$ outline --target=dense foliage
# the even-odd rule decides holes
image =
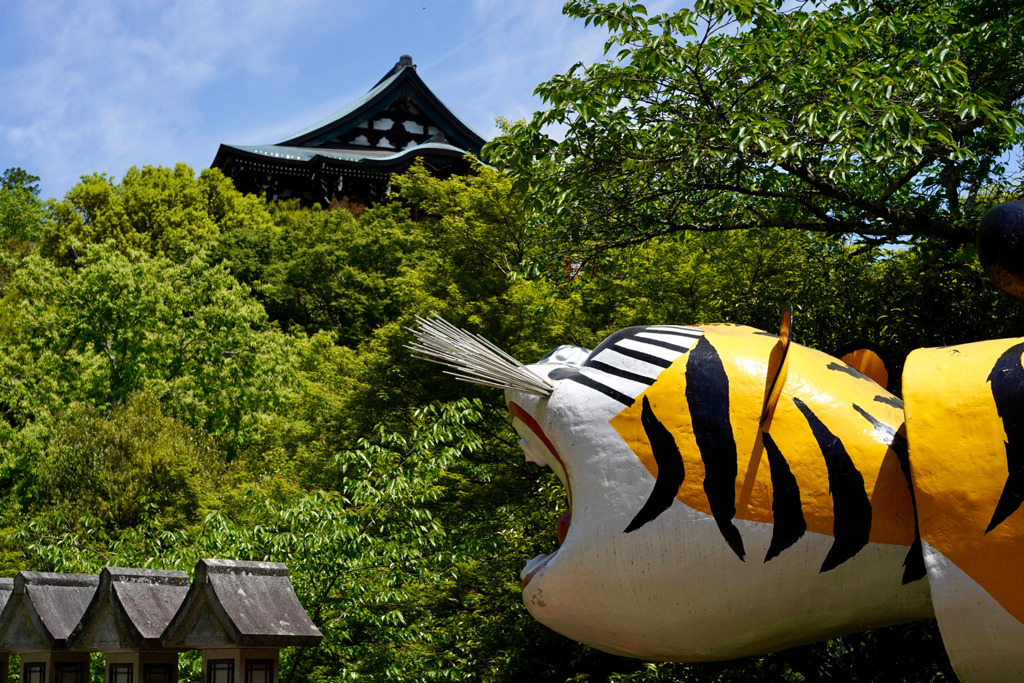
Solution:
[[[518,572],[528,558],[553,548],[563,492],[552,475],[524,462],[498,393],[452,381],[406,351],[412,317],[435,311],[531,362],[561,343],[592,347],[611,331],[632,324],[734,322],[772,330],[786,301],[796,308],[796,341],[827,350],[858,337],[882,344],[898,369],[909,349],[1024,333],[1024,310],[985,282],[969,241],[980,210],[1017,189],[1004,157],[1022,133],[1022,15],[1017,3],[901,0],[782,4],[773,0],[698,0],[692,9],[650,17],[640,4],[572,0],[566,12],[612,31],[608,63],[573,69],[538,88],[549,109],[515,125],[487,149],[514,177],[483,166],[470,176],[438,180],[417,166],[395,181],[395,202],[359,211],[308,209],[239,194],[217,170],[134,168],[122,178],[86,176],[59,202],[40,201],[35,177],[17,168],[3,173],[0,195],[0,576],[23,570],[94,571],[109,565],[191,569],[198,558],[214,556],[287,562],[301,600],[327,638],[321,646],[285,653],[283,682],[396,681],[953,681],[934,623],[910,624],[737,662],[690,666],[647,663],[604,655],[556,635],[533,621],[519,602]],[[907,234],[915,237],[894,251],[875,244]],[[185,660],[184,682],[199,681],[195,658]]]
[[[6,169],[0,179],[0,242],[24,242],[38,237],[38,230],[43,223],[45,209],[38,196],[38,177],[30,175],[21,168]]]
[[[451,381],[404,350],[412,315],[435,311],[500,343],[527,362],[563,342],[592,347],[609,331],[635,323],[725,321],[775,328],[781,303],[794,302],[798,340],[827,350],[856,337],[885,344],[897,361],[912,347],[1021,333],[1024,311],[985,282],[970,248],[923,241],[897,252],[852,246],[828,235],[781,229],[669,236],[609,254],[582,269],[544,253],[548,226],[520,209],[523,200],[508,177],[485,167],[470,177],[439,180],[417,167],[396,182],[398,202],[353,214],[243,199],[209,170],[197,177],[180,168],[132,170],[120,184],[105,178],[103,197],[163,195],[131,215],[132,239],[68,227],[66,204],[100,181],[88,177],[61,203],[47,207],[31,190],[0,195],[0,213],[13,229],[2,251],[0,338],[0,576],[24,569],[96,572],[105,564],[190,569],[199,557],[214,556],[285,561],[303,602],[327,637],[320,647],[285,653],[283,681],[547,680],[551,681],[952,680],[934,625],[909,625],[744,661],[693,666],[652,664],[605,655],[566,640],[532,621],[519,601],[518,572],[528,558],[552,548],[564,494],[555,477],[523,461],[497,393]],[[180,207],[216,187],[222,206],[245,207],[246,220],[213,219],[176,250],[148,249],[147,225],[164,234]],[[196,681],[196,661],[185,660],[185,681]]]
[[[564,7],[567,14],[610,31],[606,62],[575,67],[537,87],[547,109],[512,125],[484,150],[492,162],[509,168],[530,191],[531,201],[552,215],[557,241],[580,255],[675,232],[787,227],[888,242],[909,234],[972,242],[976,223],[993,196],[1017,191],[1009,154],[1024,136],[1024,7],[1020,3],[980,1],[854,0],[791,2],[779,0],[697,0],[690,9],[652,15],[639,3],[573,0]]]
[[[195,179],[192,170],[182,163],[171,169],[157,167],[131,168],[119,184],[106,175],[86,176],[52,207],[52,217],[43,241],[43,253],[55,259],[73,259],[78,242],[98,243],[110,240],[120,249],[138,249],[155,256],[164,256],[180,262],[210,239],[236,228],[257,229],[271,224],[265,204],[253,196],[245,196],[235,191],[232,183],[217,170],[206,169]]]

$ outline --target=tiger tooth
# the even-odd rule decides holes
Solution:
[[[520,576],[521,581],[527,582],[526,581],[550,559],[551,555],[545,554],[540,554],[529,560],[521,571]]]
[[[546,467],[550,468],[550,465],[543,450],[534,446],[532,443],[524,438],[519,440],[519,447],[523,450],[527,462],[532,462],[541,467]]]

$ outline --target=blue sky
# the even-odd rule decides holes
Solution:
[[[524,118],[541,105],[531,94],[537,84],[577,62],[602,60],[605,33],[561,15],[561,0],[94,0],[0,0],[0,170],[16,166],[40,177],[43,197],[61,197],[84,174],[105,173],[119,179],[130,166],[188,164],[198,171],[211,163],[220,143],[269,145],[336,111],[365,92],[405,54],[411,54],[425,83],[467,124],[487,139],[496,134],[495,117]]]

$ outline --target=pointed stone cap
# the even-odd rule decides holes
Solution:
[[[51,649],[62,650],[66,648],[66,639],[81,619],[95,592],[99,579],[96,575],[20,572],[14,579],[12,592],[0,616],[0,650],[12,651],[45,650]]]
[[[175,649],[203,649],[232,646],[279,648],[317,645],[324,638],[304,610],[293,589],[286,566],[280,563],[203,559],[197,563],[193,582],[183,603],[161,639],[164,647]]]
[[[1,614],[13,590],[13,579],[0,577],[0,612]],[[0,653],[6,652],[2,645],[0,645]],[[5,672],[0,671],[0,680],[3,680],[3,673]]]
[[[141,569],[105,568],[99,576],[99,585],[82,618],[68,638],[67,645],[69,649],[83,651],[149,650],[162,649],[160,637],[184,600],[189,588],[189,577],[185,572]]]
[[[13,579],[9,578],[0,577],[0,611],[2,611],[13,591]]]

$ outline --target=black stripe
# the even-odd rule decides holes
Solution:
[[[868,377],[855,368],[842,361],[837,362],[831,362],[827,365],[827,369],[844,373],[856,378],[866,380],[874,383],[874,380]]]
[[[803,536],[807,528],[806,522],[803,514],[799,488],[787,462],[769,433],[763,433],[763,442],[769,463],[773,494],[772,506],[773,516],[773,535],[764,562],[769,561],[794,544]]]
[[[923,556],[922,540],[920,535],[916,496],[912,481],[907,440],[903,434],[894,430],[890,426],[883,423],[855,404],[854,409],[872,424],[876,432],[882,432],[887,438],[887,445],[896,455],[909,490],[913,509],[915,538],[910,547],[903,563],[904,569],[902,583],[907,584],[925,577],[926,571]],[[882,398],[878,396],[875,400]]]
[[[653,384],[656,378],[648,377],[622,369],[600,361],[594,360],[587,366],[611,375],[632,381],[649,385]]]
[[[907,482],[911,495],[911,500],[914,511],[915,537],[904,561],[904,572],[901,583],[906,584],[925,578],[926,574],[926,568],[923,556],[922,540],[918,526],[919,522],[915,493],[912,484],[908,444],[906,437],[902,432],[896,432],[891,447],[896,454]]]
[[[852,404],[852,407],[874,427],[876,436],[882,437],[877,440],[887,446],[892,447],[892,443],[896,436],[896,430],[874,417],[865,410],[856,404]]]
[[[817,442],[826,463],[830,492],[833,502],[833,531],[834,541],[819,571],[825,572],[835,568],[856,555],[869,541],[872,514],[870,502],[865,489],[863,478],[855,466],[840,439],[833,435],[805,403],[794,396],[794,402],[807,421]]]
[[[719,355],[706,337],[701,337],[691,351],[685,369],[686,383],[685,394],[689,407],[694,436],[705,467],[704,488],[712,514],[724,538],[739,558],[743,561],[745,553],[741,536],[732,521],[735,515],[735,483],[737,475],[737,451],[729,415],[729,382]]]
[[[1024,367],[1021,362],[1021,356],[1024,351],[1024,342],[1009,348],[1000,356],[988,377],[998,414],[1002,421],[1006,436],[1005,447],[1008,473],[1006,482],[986,531],[988,533],[1018,509],[1024,499]]]
[[[631,340],[637,343],[641,343],[681,353],[685,353],[688,351],[688,347],[681,346],[664,340],[654,339],[644,336],[639,336]]]
[[[628,533],[640,528],[660,515],[671,506],[684,479],[685,471],[683,460],[676,444],[671,434],[657,418],[650,406],[648,398],[644,396],[642,405],[641,422],[651,446],[652,452],[658,467],[658,474],[652,491],[647,501],[626,528],[623,533]]]
[[[668,368],[673,362],[662,358],[629,348],[614,345],[608,348],[622,355],[654,365],[664,368]],[[589,360],[583,364],[587,366],[594,361]]]
[[[877,402],[892,406],[901,410],[903,409],[903,402],[898,398],[894,396],[888,396],[876,395],[873,400]]]
[[[558,366],[549,372],[548,378],[552,380],[566,380],[570,379],[581,372],[578,367],[562,366]]]
[[[607,337],[589,354],[587,361],[595,357],[605,350],[611,347],[624,339],[629,339],[634,337],[639,333],[648,329],[648,326],[633,326],[618,330]]]
[[[619,402],[628,407],[633,404],[634,399],[612,388],[578,372],[577,373],[565,378],[597,391]]]

